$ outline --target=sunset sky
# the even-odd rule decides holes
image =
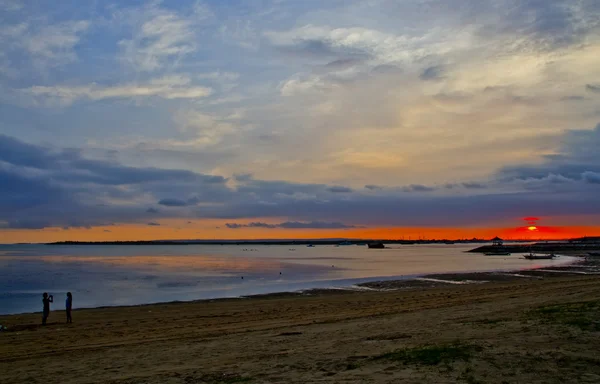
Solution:
[[[0,243],[71,240],[202,239],[367,237],[372,238],[461,238],[502,236],[509,238],[561,238],[600,234],[600,4],[598,0],[376,0],[34,1],[0,0]]]

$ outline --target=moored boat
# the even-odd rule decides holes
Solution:
[[[375,242],[373,243],[368,243],[368,248],[373,249],[381,249],[385,248],[385,245],[383,243],[379,242]]]
[[[554,254],[547,254],[537,255],[533,253],[529,253],[522,256],[526,259],[533,260],[544,260],[553,259],[557,256]]]
[[[510,252],[504,251],[492,251],[488,252],[484,252],[484,255],[489,256],[510,256],[511,254]]]

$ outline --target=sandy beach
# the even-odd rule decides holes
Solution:
[[[0,374],[2,383],[322,383],[424,383],[562,383],[567,382],[600,383],[600,357],[598,352],[600,329],[600,276],[579,274],[572,268],[572,273],[540,273],[536,276],[488,279],[486,283],[462,285],[421,282],[412,286],[392,287],[389,282],[383,291],[314,291],[309,294],[280,294],[252,298],[76,310],[73,324],[65,325],[63,311],[52,312],[49,326],[40,327],[40,314],[0,316],[0,323],[8,327],[8,331],[0,333]]]

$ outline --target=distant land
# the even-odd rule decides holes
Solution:
[[[155,240],[133,241],[66,241],[46,243],[48,245],[310,245],[337,245],[343,242],[347,245],[363,245],[378,242],[388,244],[400,244],[404,245],[419,244],[458,244],[481,243],[488,243],[492,241],[491,239],[481,239],[477,238],[467,239],[422,239],[416,240],[394,239],[358,239],[336,238],[326,238],[324,239],[287,239],[223,240],[216,239],[210,240],[185,239],[179,240]],[[512,240],[506,240],[514,243],[549,242],[548,240],[532,239],[516,239]],[[550,242],[573,241],[565,239],[563,240],[551,240]]]
[[[46,245],[127,245],[164,245],[234,245],[245,246],[268,245],[286,245],[290,246],[301,245],[365,245],[371,243],[396,244],[400,245],[431,244],[487,244],[473,249],[468,252],[483,253],[491,251],[522,252],[531,251],[540,252],[583,251],[600,250],[600,237],[580,237],[582,238],[555,240],[529,239],[514,239],[505,241],[511,244],[499,245],[488,245],[493,239],[457,239],[453,240],[443,239],[423,239],[415,240],[393,239],[358,239],[336,238],[314,239],[267,239],[245,240],[200,240],[196,239],[136,241],[66,241],[46,243]]]

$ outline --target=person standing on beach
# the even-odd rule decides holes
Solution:
[[[72,296],[71,292],[67,292],[66,305],[65,304],[66,311],[67,323],[72,323],[71,311],[72,309]]]
[[[43,314],[42,325],[46,325],[46,322],[49,315],[50,309],[50,305],[53,301],[53,297],[52,295],[48,295],[48,293],[44,292],[43,295]]]

